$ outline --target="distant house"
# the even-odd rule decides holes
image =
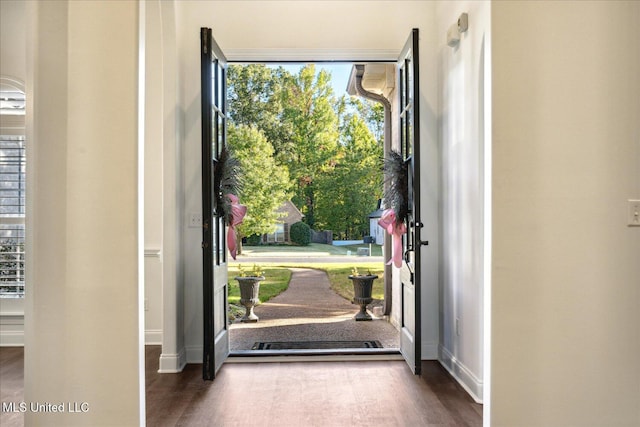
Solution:
[[[378,209],[374,211],[368,215],[370,226],[370,231],[369,235],[375,238],[375,244],[382,245],[384,242],[384,229],[378,225],[378,221],[381,217],[384,210],[381,207],[381,200],[378,200]]]
[[[276,223],[276,230],[271,233],[263,234],[262,239],[262,244],[275,243],[290,243],[290,238],[289,231],[291,225],[302,220],[304,216],[294,204],[290,200],[286,200],[276,211],[282,215]]]

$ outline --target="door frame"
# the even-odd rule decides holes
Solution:
[[[393,50],[383,50],[367,51],[366,54],[358,52],[342,50],[328,51],[303,50],[292,52],[288,49],[265,51],[261,49],[254,50],[248,49],[236,50],[230,49],[225,51],[228,63],[262,63],[266,64],[275,63],[315,63],[332,62],[357,63],[361,62],[372,63],[392,63],[397,64],[398,60],[398,54],[403,49]],[[419,317],[417,327],[421,335],[421,320]],[[421,355],[423,348],[419,345],[416,350]],[[422,302],[418,300],[420,308],[422,308]],[[421,356],[417,359],[421,360]]]
[[[201,159],[202,169],[201,173],[202,183],[201,193],[202,201],[202,244],[203,274],[202,278],[203,302],[203,380],[213,380],[229,354],[229,324],[227,315],[228,297],[228,286],[226,232],[225,219],[218,207],[220,195],[219,182],[214,178],[216,168],[220,165],[219,158],[226,145],[226,124],[227,120],[226,107],[227,100],[226,73],[227,61],[222,51],[216,43],[210,28],[200,28],[201,72]]]
[[[399,131],[398,135],[399,151],[406,165],[407,171],[408,200],[406,224],[406,232],[403,238],[403,261],[399,272],[401,295],[400,351],[414,374],[419,375],[421,371],[422,348],[421,297],[422,267],[421,246],[429,243],[421,239],[421,231],[423,227],[421,212],[420,167],[422,163],[420,145],[420,128],[419,29],[413,28],[398,58],[398,83],[397,87],[399,100],[398,123]]]

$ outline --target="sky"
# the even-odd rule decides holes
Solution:
[[[339,98],[346,93],[346,90],[349,76],[351,71],[352,65],[351,63],[316,63],[316,70],[324,69],[330,72],[332,77],[332,86],[334,91],[334,95]],[[274,67],[281,66],[293,74],[297,74],[301,67],[305,65],[300,63],[288,63],[286,64],[273,64]]]

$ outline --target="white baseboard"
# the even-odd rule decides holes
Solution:
[[[202,344],[197,346],[187,346],[186,349],[186,363],[202,363],[203,355],[203,348]]]
[[[0,315],[0,347],[24,347],[24,315],[21,313],[4,313]]]
[[[145,330],[145,345],[161,345],[163,336],[162,335],[162,330]]]
[[[172,354],[162,353],[160,357],[159,364],[159,368],[158,373],[177,373],[182,372],[187,362],[186,359],[186,354],[184,348],[176,354]]]
[[[11,330],[13,331],[0,330],[0,347],[7,347],[24,346],[24,331],[20,330]],[[162,345],[162,330],[145,330],[145,345]]]
[[[0,347],[24,347],[24,331],[0,331]]]
[[[483,402],[483,381],[479,379],[460,361],[443,346],[439,346],[439,361],[456,380],[470,395],[476,402],[482,404]]]
[[[438,360],[438,343],[434,342],[423,342],[421,350],[421,360]]]

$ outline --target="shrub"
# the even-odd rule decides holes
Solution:
[[[312,234],[311,229],[306,223],[298,222],[291,225],[290,230],[290,238],[293,243],[303,246],[306,246],[310,244]]]
[[[252,235],[247,237],[246,242],[247,245],[252,246],[256,246],[261,244],[261,238],[262,236],[258,234],[254,234]]]

